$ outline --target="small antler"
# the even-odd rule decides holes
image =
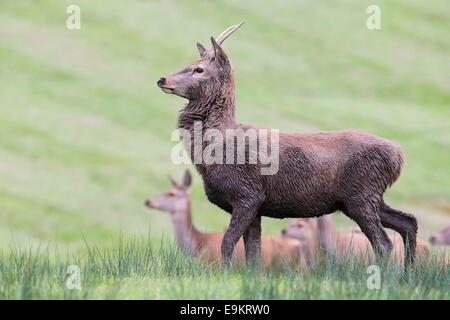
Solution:
[[[246,21],[243,21],[238,24],[230,27],[228,28],[219,35],[216,39],[217,44],[221,45],[229,36],[242,26],[245,22]]]

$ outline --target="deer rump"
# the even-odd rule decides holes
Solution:
[[[347,130],[343,131],[322,132],[307,134],[280,133],[279,142],[279,171],[273,175],[261,175],[260,170],[263,165],[259,163],[255,164],[211,165],[206,166],[198,165],[197,168],[204,179],[205,191],[209,200],[231,214],[236,201],[240,204],[247,199],[250,207],[256,197],[259,201],[258,215],[276,218],[315,217],[331,213],[338,210],[345,212],[347,203],[362,202],[371,202],[372,198],[375,205],[379,204],[385,190],[399,177],[404,158],[399,146],[390,141],[358,131]],[[241,126],[244,130],[249,127]]]

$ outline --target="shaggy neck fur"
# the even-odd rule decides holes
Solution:
[[[203,124],[203,129],[213,128],[220,129],[232,128],[236,126],[235,117],[235,83],[233,74],[231,70],[228,76],[219,80],[212,84],[210,92],[203,93],[197,98],[191,99],[185,107],[181,111],[178,118],[178,128],[180,129],[193,130],[194,122],[201,121]]]

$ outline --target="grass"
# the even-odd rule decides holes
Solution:
[[[53,246],[23,249],[12,247],[1,255],[0,264],[0,299],[450,299],[450,292],[448,286],[450,279],[449,271],[435,255],[428,264],[420,264],[408,280],[403,277],[402,268],[394,265],[382,267],[380,289],[368,289],[367,282],[370,275],[365,266],[355,261],[342,264],[332,260],[325,263],[318,263],[308,270],[298,272],[286,267],[265,273],[236,266],[224,273],[216,266],[209,266],[183,254],[175,247],[164,243],[155,246],[148,237],[121,238],[111,248],[88,246],[76,255],[62,255]],[[81,290],[71,290],[66,286],[69,276],[68,269],[72,264],[80,267],[81,283]]]
[[[151,230],[151,244],[158,247],[162,239],[172,244],[172,230],[167,216],[146,210],[142,204],[146,198],[164,191],[169,187],[168,174],[180,175],[187,166],[180,167],[170,163],[170,152],[175,143],[170,140],[178,111],[184,103],[181,99],[162,94],[154,83],[159,78],[197,60],[196,40],[208,45],[209,36],[218,34],[226,27],[245,19],[248,23],[223,45],[237,71],[237,121],[290,131],[332,130],[350,128],[364,130],[399,142],[405,151],[406,163],[401,179],[385,194],[390,205],[415,214],[419,220],[419,235],[423,238],[450,222],[450,37],[450,11],[446,0],[433,0],[431,4],[418,0],[378,1],[382,16],[382,30],[372,31],[366,29],[366,7],[373,2],[359,0],[316,2],[282,1],[263,5],[258,1],[120,1],[62,0],[22,1],[0,1],[0,170],[0,248],[7,249],[13,241],[21,246],[43,247],[50,242],[74,255],[85,248],[85,242],[108,246],[122,234],[128,236]],[[192,195],[194,221],[200,230],[209,231],[223,230],[230,218],[206,200],[199,176],[195,174]],[[77,3],[81,9],[82,29],[71,31],[66,28],[66,6]],[[262,232],[273,235],[286,225],[287,221],[264,219]],[[39,280],[29,274],[31,280],[59,289],[60,283],[49,275]],[[234,297],[239,297],[242,274],[226,275],[232,278]],[[160,273],[161,278],[147,297],[158,296],[155,291],[172,286]],[[106,282],[92,291],[92,295],[105,296],[108,286]],[[339,226],[350,225],[350,221],[341,215],[334,220]],[[14,282],[7,282],[7,297],[15,296]],[[135,275],[120,282],[131,286],[139,276]],[[65,272],[63,266],[53,261],[50,270],[61,268],[59,275]],[[215,282],[223,284],[220,273],[215,273]],[[10,255],[3,266],[12,269]],[[213,285],[214,281],[207,280],[196,285]],[[43,254],[36,262],[39,266],[46,258]],[[300,287],[305,280],[292,282]]]

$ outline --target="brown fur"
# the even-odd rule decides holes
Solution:
[[[319,253],[319,248],[323,248],[325,252],[336,257],[339,260],[345,260],[348,258],[354,258],[368,264],[373,255],[373,250],[369,241],[359,228],[352,228],[342,231],[335,228],[332,223],[330,216],[324,216],[317,219],[300,218],[291,220],[288,226],[281,233],[282,237],[298,240],[302,242],[308,242],[313,250],[310,254],[317,257]],[[404,246],[398,234],[391,232],[387,234],[394,245],[390,257],[391,262],[403,263],[404,251]],[[429,248],[425,241],[419,240],[417,242],[416,254],[421,261],[428,261],[429,257]]]
[[[447,227],[431,235],[429,240],[431,244],[436,245],[450,245],[450,226],[447,226]]]
[[[223,233],[214,232],[210,233],[201,232],[192,224],[191,208],[189,190],[191,179],[190,173],[186,172],[183,184],[178,184],[173,178],[172,181],[173,186],[169,191],[150,199],[146,202],[146,206],[153,209],[170,212],[175,233],[175,237],[178,245],[183,251],[196,257],[207,263],[221,262],[221,243],[223,239]],[[288,265],[292,267],[297,268],[305,266],[307,262],[302,248],[300,248],[300,242],[294,239],[289,239],[278,236],[262,237],[262,263],[264,268],[268,270],[275,266]],[[245,253],[243,240],[241,238],[237,244],[232,259],[232,264],[239,264],[244,261]]]
[[[260,254],[260,216],[267,216],[276,218],[299,217],[314,217],[332,213],[339,210],[355,221],[370,241],[377,255],[388,255],[392,248],[392,244],[383,227],[391,228],[400,233],[406,246],[412,250],[407,250],[407,262],[413,262],[415,257],[417,222],[413,216],[391,208],[384,203],[383,196],[386,189],[396,181],[400,174],[403,163],[403,155],[399,145],[382,138],[358,131],[347,130],[343,131],[308,133],[280,133],[279,171],[273,176],[260,175],[262,164],[195,164],[203,179],[208,200],[233,215],[222,242],[223,263],[227,264],[239,239],[243,236],[249,262],[258,261]],[[203,129],[249,129],[255,126],[241,125],[235,121],[235,84],[232,66],[222,47],[211,37],[212,48],[202,53],[200,60],[178,72],[159,80],[158,85],[165,93],[172,93],[185,98],[190,102],[181,110],[178,120],[178,127],[193,132],[194,121],[202,121]],[[193,156],[193,142],[192,149],[186,150]]]

